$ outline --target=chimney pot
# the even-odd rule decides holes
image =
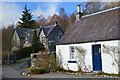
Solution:
[[[55,23],[55,26],[59,25],[58,24],[57,20]]]
[[[77,13],[80,13],[80,5],[77,5]]]
[[[81,18],[83,14],[81,9],[81,5],[79,5],[81,4],[77,5],[77,9],[76,20],[77,21]]]

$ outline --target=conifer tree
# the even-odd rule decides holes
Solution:
[[[34,27],[34,33],[32,43],[32,48],[34,53],[38,53],[36,52],[41,51],[45,49],[42,43],[41,44],[37,36],[37,34],[36,27]]]
[[[20,19],[19,17],[20,21],[18,21],[18,28],[34,28],[34,23],[36,22],[32,19],[33,17],[34,16],[30,13],[30,9],[27,9],[27,5],[25,5],[24,10],[21,12],[23,13],[21,18]]]
[[[38,51],[37,46],[38,41],[37,37],[37,33],[36,28],[34,28],[34,32],[32,44],[33,52],[36,53]]]

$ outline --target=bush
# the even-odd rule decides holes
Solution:
[[[31,62],[35,65],[34,66],[33,68],[38,67],[39,68],[46,69],[47,72],[51,71],[52,72],[56,71],[56,58],[55,54],[50,53],[52,54],[43,53],[45,52],[42,53],[36,56],[36,60],[34,60]]]
[[[49,64],[48,61],[43,59],[39,60],[38,59],[32,62],[34,63],[36,67],[43,68],[48,68]]]
[[[46,69],[39,69],[39,74],[41,74],[46,73]]]
[[[7,60],[7,58],[9,51],[7,51],[3,50],[2,53],[2,60]]]
[[[39,69],[35,68],[31,68],[30,72],[32,73],[30,74],[39,74]]]
[[[64,71],[64,69],[59,66],[57,68],[56,66],[56,71]]]
[[[16,51],[15,52],[15,53],[17,57],[17,59],[21,59],[24,58],[29,57],[32,52],[32,47],[24,47],[26,48],[22,48]]]
[[[8,54],[8,52],[10,56],[11,54],[11,52],[9,51],[3,50],[2,53],[2,65],[3,65],[7,63]]]
[[[46,69],[40,68],[31,68],[30,72],[31,70],[31,74],[41,74],[46,73]]]
[[[50,67],[52,70],[56,70],[56,55],[54,53],[50,53],[52,54],[49,54],[49,61]]]

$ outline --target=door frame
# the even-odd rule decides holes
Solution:
[[[101,49],[101,44],[93,44],[92,46],[92,59],[93,71],[102,71],[102,62]],[[95,70],[95,66],[96,66],[94,62],[94,57],[95,57],[94,53],[94,49],[93,49],[95,46],[99,46],[99,53],[98,51],[100,59],[100,64],[99,62],[100,66],[100,70]],[[98,59],[98,58],[97,57],[97,59]]]

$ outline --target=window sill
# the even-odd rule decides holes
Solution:
[[[68,63],[76,63],[76,61],[68,61]]]

